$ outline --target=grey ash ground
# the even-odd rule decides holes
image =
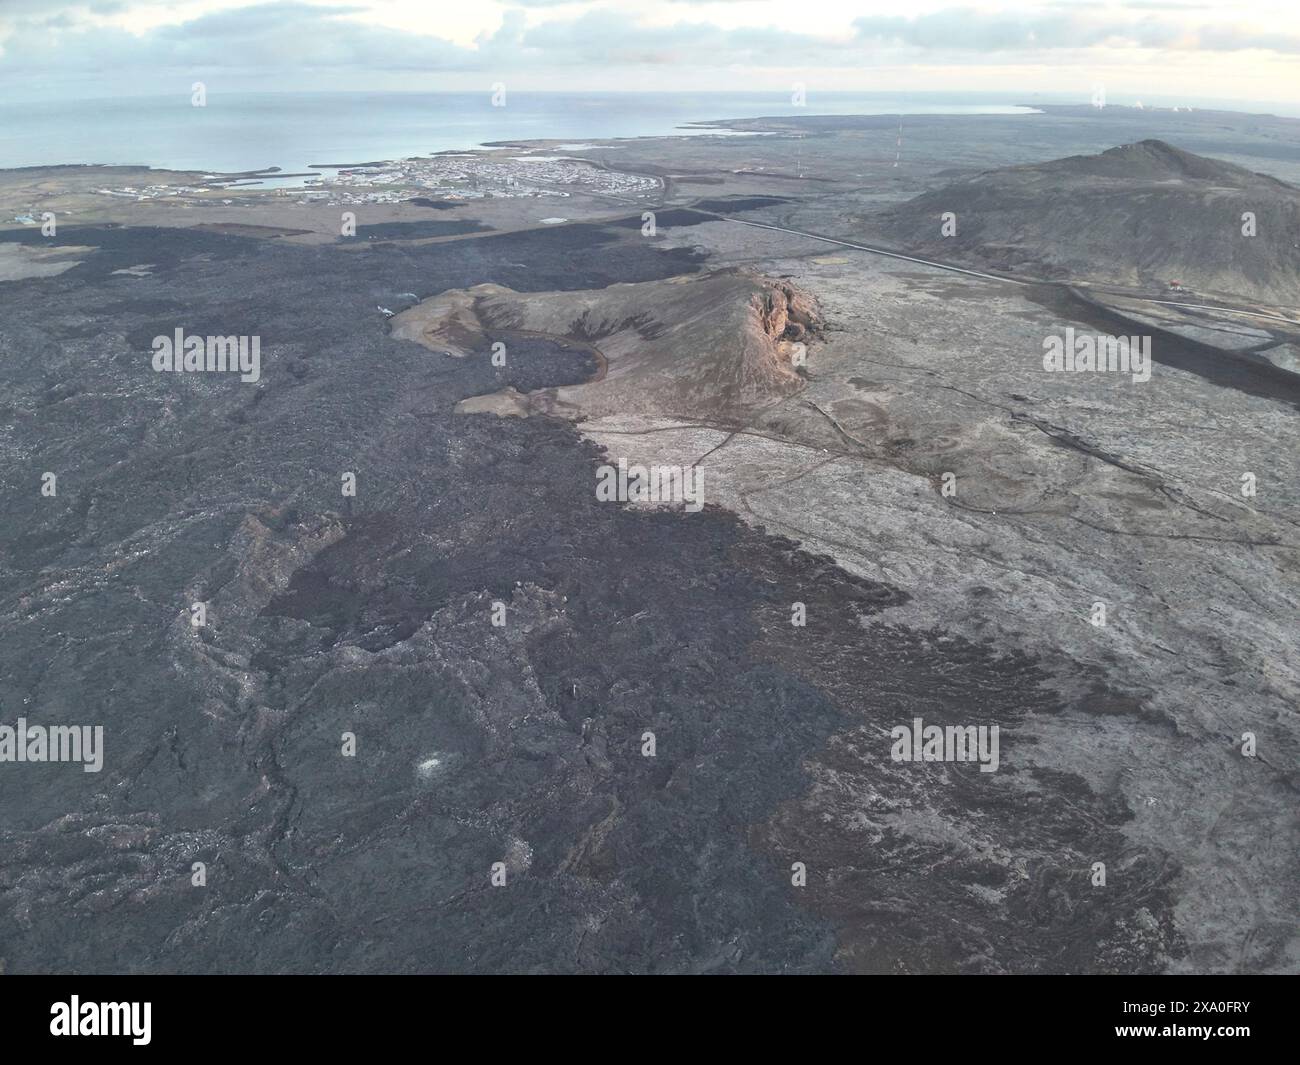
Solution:
[[[106,769],[5,764],[0,779],[0,956],[7,971],[266,972],[1112,972],[1296,970],[1296,412],[1287,399],[1167,365],[1159,389],[1044,379],[1040,339],[1068,314],[1016,289],[736,224],[727,215],[823,233],[828,220],[944,187],[942,158],[996,150],[976,119],[961,151],[943,127],[909,176],[876,172],[851,121],[814,121],[822,173],[782,178],[793,137],[616,143],[598,149],[603,161],[665,180],[656,237],[641,236],[640,208],[571,198],[565,225],[542,226],[517,203],[377,208],[351,243],[329,236],[338,212],[252,200],[179,218],[167,205],[91,207],[51,243],[19,228],[0,235],[16,278],[0,285],[4,516],[0,579],[0,719],[104,724]],[[596,466],[612,459],[699,463],[710,505],[697,514],[596,502]],[[149,342],[174,330],[262,336],[262,381],[153,373]],[[1001,768],[891,762],[889,729],[912,720],[1001,727]],[[1078,117],[1047,116],[1038,162],[1081,150]],[[447,326],[444,301],[481,285],[472,315]],[[1232,498],[1240,470],[1255,468],[1265,489],[1249,506]],[[750,360],[723,403],[708,388],[736,360]],[[1290,343],[1294,327],[1272,322],[1252,347]],[[412,306],[409,340],[376,309]],[[493,330],[510,330],[508,365],[491,365]],[[1087,624],[1094,599],[1113,604],[1109,632]],[[797,382],[787,361],[796,336],[809,347]],[[1111,309],[1144,294],[1132,283],[1104,297]],[[1260,758],[1241,758],[1238,736],[1258,732]],[[936,490],[945,470],[963,486],[953,501]],[[357,473],[357,498],[340,498],[341,472]],[[208,603],[208,626],[190,627],[193,601]],[[356,733],[357,757],[340,757],[341,733]],[[41,497],[40,474],[53,470],[59,495]],[[492,601],[507,603],[508,625],[490,625]],[[792,603],[807,604],[807,628],[790,626]],[[1041,143],[1017,136],[1004,163]],[[191,886],[192,862],[207,863],[207,886]],[[791,886],[791,863],[806,863],[807,887]],[[832,234],[864,241],[867,223]]]

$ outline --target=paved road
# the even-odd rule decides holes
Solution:
[[[883,249],[841,240],[794,229],[744,220],[719,214],[718,217],[741,224],[773,231],[782,232],[891,258],[915,263],[979,278],[1020,285],[1031,283],[1018,279],[969,269],[915,257]]]
[[[795,229],[719,215],[719,218],[749,226],[803,237],[899,260],[920,264],[946,271],[984,279],[1018,285],[1047,284],[1061,284],[1069,286],[1072,282],[1055,279],[1038,282],[988,273],[912,256],[881,248],[855,243]],[[1125,296],[1130,299],[1151,304],[1250,316],[1280,322],[1294,327],[1300,324],[1290,318],[1251,309],[1226,305],[1207,305],[1165,300],[1136,296]]]

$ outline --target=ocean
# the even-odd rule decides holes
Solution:
[[[0,103],[0,168],[95,163],[228,173],[277,167],[286,174],[302,172],[312,165],[329,166],[469,149],[490,141],[536,139],[583,140],[717,132],[691,128],[691,124],[723,119],[826,114],[1030,114],[1039,103],[1086,103],[1079,94],[901,93],[809,93],[805,107],[794,107],[787,93],[588,93],[508,92],[504,106],[492,106],[490,93],[399,93],[389,92],[208,94],[205,107],[192,106],[188,90],[169,97],[124,97],[84,101],[53,100],[27,103]],[[1266,106],[1208,100],[1148,99],[1149,104],[1260,111]],[[303,179],[274,179],[263,184],[301,184]]]
[[[475,147],[487,141],[552,138],[572,141],[691,133],[686,124],[721,119],[806,114],[1028,113],[1033,109],[1012,98],[978,94],[817,93],[809,96],[806,107],[792,107],[789,93],[507,93],[505,106],[492,107],[490,93],[312,93],[208,94],[205,107],[192,107],[188,91],[171,97],[142,97],[0,105],[0,167],[101,163],[229,173],[277,167],[287,173],[324,165],[392,159]]]

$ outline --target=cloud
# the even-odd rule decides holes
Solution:
[[[705,22],[681,22],[668,26],[642,26],[622,13],[600,10],[530,26],[521,11],[507,11],[498,28],[465,47],[434,36],[402,31],[364,21],[365,8],[357,5],[324,8],[294,0],[280,1],[214,12],[180,23],[161,26],[137,35],[111,27],[20,25],[0,56],[0,78],[134,72],[149,80],[168,75],[198,76],[213,72],[280,75],[291,86],[296,75],[305,71],[368,72],[480,72],[496,76],[522,69],[615,68],[628,65],[662,66],[776,61],[795,47],[807,55],[827,46],[819,38],[771,29],[724,30]]]
[[[914,17],[878,16],[859,17],[852,22],[857,38],[865,42],[956,52],[1016,52],[1100,48],[1139,48],[1187,51],[1232,51],[1261,49],[1300,55],[1300,36],[1250,31],[1218,23],[1191,24],[1156,14],[1126,15],[1123,9],[1061,10],[1054,8],[1022,13],[981,11],[967,8],[954,8]],[[1133,9],[1189,9],[1192,4],[1129,4]]]
[[[678,21],[669,25],[649,25],[632,22],[625,15],[607,10],[592,11],[572,20],[544,22],[519,34],[518,43],[531,59],[551,65],[567,66],[600,63],[615,65],[640,64],[665,65],[739,65],[780,60],[802,62],[807,55],[841,50],[835,42],[813,36],[771,28],[722,29],[710,23]]]
[[[22,22],[5,42],[0,62],[0,77],[88,77],[110,73],[132,73],[151,82],[175,73],[187,76],[216,72],[280,75],[291,84],[296,72],[312,70],[388,71],[473,69],[480,62],[474,52],[436,37],[408,33],[349,19],[367,10],[356,6],[324,8],[289,0],[208,13],[183,23],[164,25],[137,35],[111,26],[78,25],[68,28]]]
[[[1173,14],[1156,1],[1143,6],[1082,8],[1051,4],[1001,12],[958,7],[912,16],[866,15],[835,27],[810,17],[798,28],[749,24],[721,26],[708,19],[709,0],[692,14],[680,3],[651,1],[653,19],[601,4],[561,4],[556,0],[527,0],[502,11],[499,23],[467,43],[377,23],[366,0],[339,0],[330,6],[296,0],[281,0],[228,7],[133,34],[101,16],[124,9],[112,0],[61,3],[57,0],[0,0],[5,13],[0,51],[0,94],[91,95],[174,91],[193,80],[209,80],[211,89],[446,88],[451,76],[516,81],[529,77],[622,87],[629,76],[643,74],[670,88],[684,80],[711,78],[723,89],[742,76],[752,81],[772,71],[858,70],[931,64],[957,71],[972,67],[1088,64],[1124,59],[1136,49],[1186,55],[1264,50],[1300,56],[1300,37],[1251,29],[1231,21],[1204,22],[1198,15]],[[166,0],[135,0],[129,8],[162,4]]]
[[[38,18],[42,20],[56,20],[62,22],[73,22],[82,21],[85,15],[105,16],[119,14],[131,8],[140,8],[149,5],[161,6],[168,0],[0,0],[0,27],[14,23],[20,19]]]

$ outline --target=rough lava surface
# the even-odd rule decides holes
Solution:
[[[45,247],[61,272],[31,271],[0,284],[4,515],[0,554],[0,705],[3,722],[103,724],[106,766],[6,764],[0,774],[0,956],[7,972],[1030,972],[1295,971],[1297,526],[1295,409],[1286,401],[1175,367],[1174,338],[1155,387],[1042,373],[1041,338],[1070,319],[1023,289],[848,252],[727,220],[785,221],[824,194],[840,150],[849,189],[861,141],[824,132],[826,171],[807,198],[759,196],[745,167],[714,165],[706,204],[676,190],[700,146],[667,141],[604,149],[657,156],[669,197],[656,238],[642,238],[635,214],[498,232],[495,218],[432,238],[421,228],[351,245],[247,231],[99,224],[0,234],[0,247]],[[707,506],[699,512],[598,502],[597,467],[614,459],[686,464],[703,473]],[[261,336],[262,378],[153,372],[150,342],[180,325],[189,333]],[[913,722],[1000,728],[1000,766],[893,761],[891,729]],[[763,153],[774,171],[790,144],[779,136],[716,151]],[[1242,469],[1260,472],[1259,497],[1236,493]],[[1087,621],[1094,600],[1111,604],[1107,627]],[[1258,758],[1239,753],[1246,730],[1259,735]],[[57,472],[57,496],[39,492],[43,472]]]

